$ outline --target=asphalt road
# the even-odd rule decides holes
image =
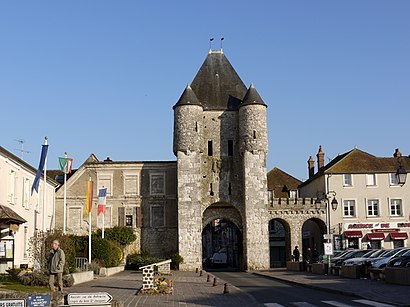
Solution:
[[[313,306],[334,306],[338,307],[359,306],[363,307],[367,306],[382,307],[387,307],[393,305],[382,304],[357,297],[322,291],[301,286],[282,282],[273,279],[244,272],[212,272],[216,277],[225,281],[239,288],[254,298],[257,303],[267,307],[294,306],[312,307]]]

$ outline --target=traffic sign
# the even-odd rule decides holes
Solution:
[[[324,243],[324,249],[325,253],[323,254],[330,256],[328,255],[333,255],[333,248],[332,243]]]
[[[25,300],[23,299],[3,299],[5,300],[0,300],[0,307],[25,307]]]
[[[36,295],[34,296],[29,296],[27,299],[27,301],[28,307],[47,307],[51,305],[51,299],[49,295]]]
[[[105,305],[111,302],[112,298],[112,297],[109,293],[103,292],[96,292],[94,293],[72,293],[68,294],[67,301],[68,301],[68,305],[73,305],[82,306],[91,305],[96,306],[101,305]]]

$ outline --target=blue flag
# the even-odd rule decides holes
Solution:
[[[34,179],[31,191],[31,194],[33,194],[34,189],[38,194],[38,189],[40,180],[45,164],[46,156],[47,158],[48,145],[42,145],[41,157],[40,158],[39,166],[37,170],[35,179]],[[46,178],[43,179],[46,181]]]

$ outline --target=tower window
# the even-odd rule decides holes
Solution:
[[[228,188],[228,195],[231,195],[232,191],[232,188],[231,183],[229,183]]]
[[[256,139],[256,130],[254,130],[253,133],[253,139]]]
[[[210,196],[214,196],[213,187],[211,182],[210,185]]]
[[[195,122],[195,131],[198,132],[198,122]]]
[[[213,143],[212,141],[208,141],[208,156],[213,156]]]
[[[228,156],[233,156],[233,140],[228,140]]]

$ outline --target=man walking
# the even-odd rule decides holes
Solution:
[[[59,241],[54,239],[48,260],[49,282],[50,291],[53,292],[55,291],[54,283],[57,276],[58,291],[62,292],[63,288],[63,282],[62,277],[64,268],[65,260],[65,255],[63,250],[59,246]]]

